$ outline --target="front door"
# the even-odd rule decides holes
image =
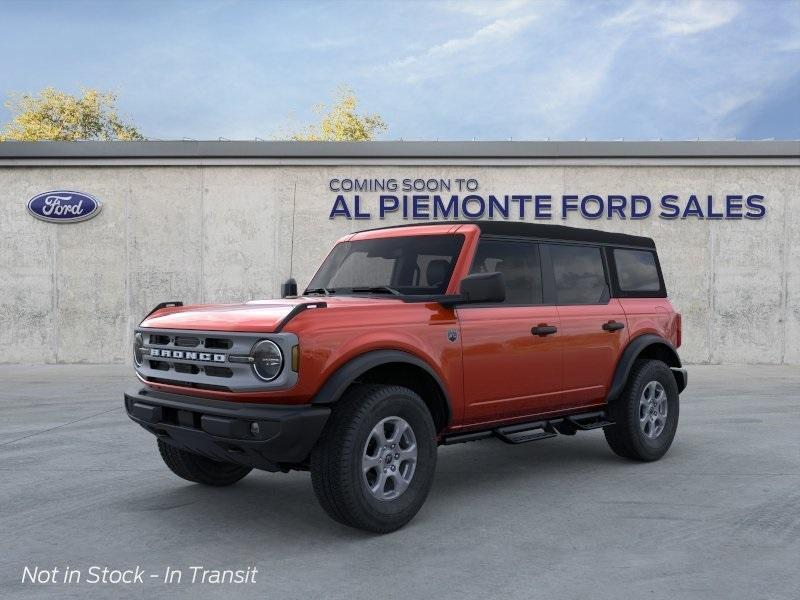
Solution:
[[[467,305],[457,308],[461,328],[464,376],[465,426],[473,426],[488,422],[540,414],[556,409],[561,403],[562,364],[560,342],[560,323],[556,306],[543,304],[542,274],[539,247],[535,242],[481,238],[471,272],[500,272],[505,276],[506,302],[489,305]]]

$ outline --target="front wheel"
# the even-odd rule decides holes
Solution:
[[[417,394],[405,387],[382,385],[360,385],[350,390],[336,405],[321,437],[311,454],[311,474],[314,491],[324,510],[337,521],[346,525],[378,533],[387,533],[400,528],[414,517],[424,502],[430,489],[435,471],[437,454],[436,430],[428,408]]]
[[[662,457],[671,445],[677,429],[679,413],[679,393],[675,379],[670,369],[664,362],[656,360],[637,360],[634,364],[624,391],[611,405],[608,412],[615,425],[604,428],[605,437],[612,450],[618,455],[635,460],[646,461],[653,461]]]

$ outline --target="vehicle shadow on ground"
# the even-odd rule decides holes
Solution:
[[[266,473],[255,471],[231,488],[213,488],[182,481],[166,471],[158,475],[155,486],[139,486],[136,492],[117,504],[123,512],[132,512],[160,527],[173,528],[177,513],[200,525],[208,535],[224,529],[226,537],[248,536],[257,531],[278,537],[303,538],[305,534],[319,542],[329,538],[358,540],[372,535],[339,525],[330,519],[316,502],[309,473]],[[430,518],[449,505],[470,506],[472,500],[496,493],[498,489],[514,490],[544,486],[558,478],[605,478],[609,472],[634,464],[616,457],[607,447],[602,435],[588,436],[514,446],[491,440],[440,449],[436,478],[425,511]]]
[[[611,452],[602,435],[589,439],[585,434],[574,437],[517,445],[509,445],[494,439],[451,448],[446,447],[440,451],[437,471],[436,488],[438,492],[446,494],[452,499],[479,493],[485,488],[516,487],[524,480],[543,482],[554,478],[567,477],[600,477],[604,475],[597,468],[614,469],[632,463],[622,459]]]

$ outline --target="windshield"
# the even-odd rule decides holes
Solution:
[[[427,235],[384,238],[344,242],[337,245],[323,263],[306,290],[305,294],[370,293],[412,295],[437,295],[445,292],[458,256],[464,241],[463,235]]]

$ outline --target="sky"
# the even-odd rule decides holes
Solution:
[[[354,89],[362,112],[380,114],[390,127],[381,139],[431,140],[616,139],[800,139],[800,0],[723,0],[662,2],[655,0],[588,1],[462,0],[432,2],[211,0],[161,1],[0,0],[0,94],[35,92],[49,85],[76,94],[83,86],[116,91],[120,113],[153,139],[267,139],[284,136],[315,120],[314,105],[331,101],[339,85]],[[1,108],[0,124],[10,120],[10,111]]]

